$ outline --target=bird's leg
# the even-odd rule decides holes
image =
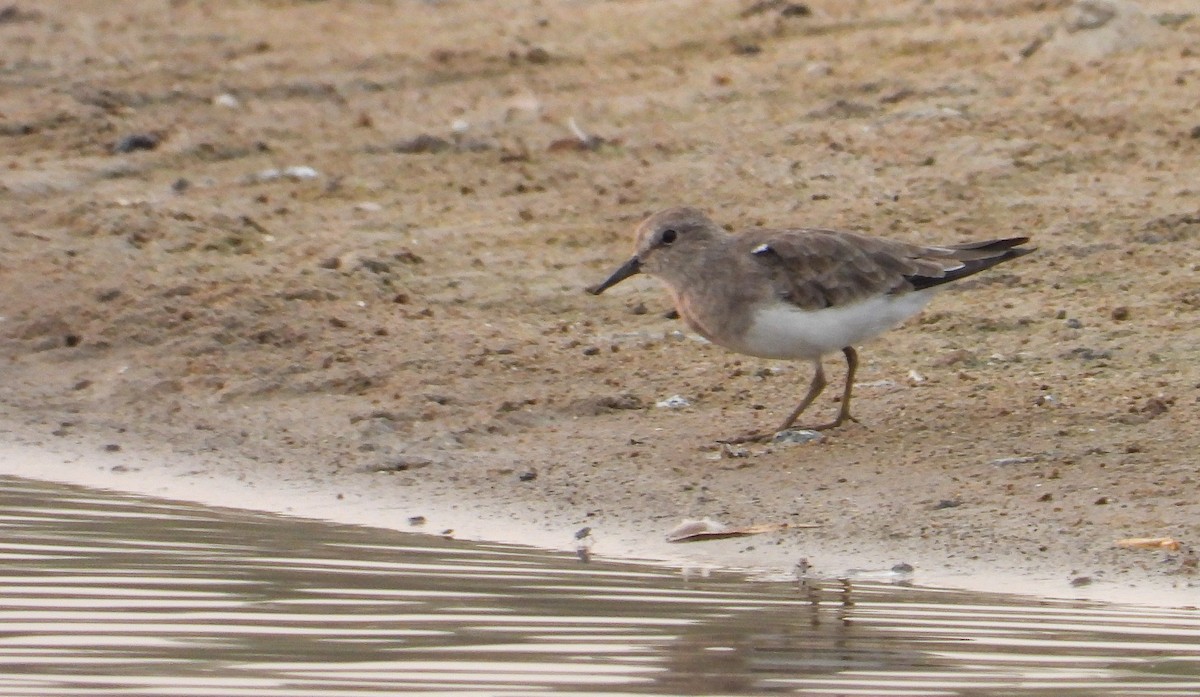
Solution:
[[[809,393],[801,399],[799,404],[785,420],[776,428],[774,432],[785,431],[793,425],[800,416],[821,393],[829,382],[824,375],[824,369],[821,365],[821,359],[817,359],[811,363],[815,370],[812,374],[812,380],[809,384]]]
[[[858,356],[853,347],[847,346],[842,349],[847,361],[847,374],[843,392],[839,414],[833,422],[811,429],[819,431],[839,427],[847,421],[859,422],[850,413],[850,407],[851,395],[858,363]]]
[[[733,445],[752,442],[767,441],[780,431],[787,430],[805,410],[820,394],[827,385],[827,380],[819,358],[814,363],[815,372],[807,393],[801,402],[777,430],[766,432],[753,432],[728,439],[724,439],[717,442]]]
[[[850,403],[858,362],[857,353],[853,347],[847,346],[842,349],[847,362],[847,373],[839,413],[835,420],[829,423],[813,427],[807,430],[821,431],[836,428],[848,421],[858,422],[850,413]],[[814,362],[815,372],[807,393],[800,403],[775,432],[787,431],[827,386],[827,379],[819,359]],[[737,444],[768,440],[774,433],[750,433],[718,442],[729,444]]]
[[[811,404],[821,393],[827,385],[827,380],[819,357],[814,363],[815,372],[807,393],[800,403],[780,426],[775,432],[785,431],[789,429],[797,419]]]

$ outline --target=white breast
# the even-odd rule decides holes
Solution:
[[[783,302],[757,310],[746,336],[730,343],[730,348],[754,356],[779,359],[813,359],[865,341],[893,327],[921,311],[935,292],[931,289],[897,295],[878,296],[852,304],[812,311],[803,310]]]

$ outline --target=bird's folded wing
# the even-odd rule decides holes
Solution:
[[[907,292],[924,285],[918,279],[940,279],[963,265],[952,248],[929,248],[845,232],[819,229],[802,229],[758,234],[746,251],[771,276],[776,293],[781,298],[805,310],[814,310],[853,303],[878,295]]]

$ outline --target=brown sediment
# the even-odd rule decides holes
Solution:
[[[1197,394],[1200,126],[1194,111],[1196,21],[1168,27],[1160,41],[1105,57],[1073,61],[1067,49],[1019,52],[1059,17],[1056,3],[957,3],[900,8],[882,1],[786,17],[710,3],[491,4],[484,22],[475,3],[41,3],[0,29],[0,399],[11,439],[61,452],[138,460],[139,471],[103,475],[133,486],[160,462],[208,461],[192,476],[293,492],[300,513],[349,517],[357,504],[401,521],[416,515],[481,520],[476,533],[557,539],[590,525],[599,552],[659,554],[664,534],[681,519],[711,517],[731,524],[820,523],[712,546],[721,563],[778,567],[808,556],[818,572],[912,562],[926,578],[1035,576],[1053,584],[1088,575],[1096,588],[1194,587],[1196,571],[1167,552],[1114,548],[1114,539],[1168,537],[1193,546],[1200,537]],[[629,228],[654,209],[692,204],[738,229],[762,224],[828,226],[927,244],[1031,234],[1040,252],[941,295],[922,316],[867,346],[857,377],[854,423],[809,443],[722,447],[716,438],[773,427],[802,394],[809,366],[747,359],[689,338],[653,281],[632,280],[596,299],[583,291],[629,255]],[[838,409],[827,395],[811,406],[816,419]],[[1148,2],[1148,13],[1183,5]],[[183,464],[169,476],[190,482]]]

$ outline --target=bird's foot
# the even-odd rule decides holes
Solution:
[[[847,422],[860,423],[858,419],[848,413],[840,413],[836,419],[829,423],[812,427],[806,430],[819,431],[817,432],[829,430],[840,427]]]
[[[806,432],[822,432],[840,427],[849,422],[860,423],[858,419],[848,413],[840,413],[834,421],[825,424],[809,427],[794,427],[790,424],[785,424],[775,431],[759,432],[750,432],[724,439],[719,439],[717,443],[728,445],[738,445],[750,443],[763,443],[784,440],[796,440],[796,438],[784,434],[802,434]]]

